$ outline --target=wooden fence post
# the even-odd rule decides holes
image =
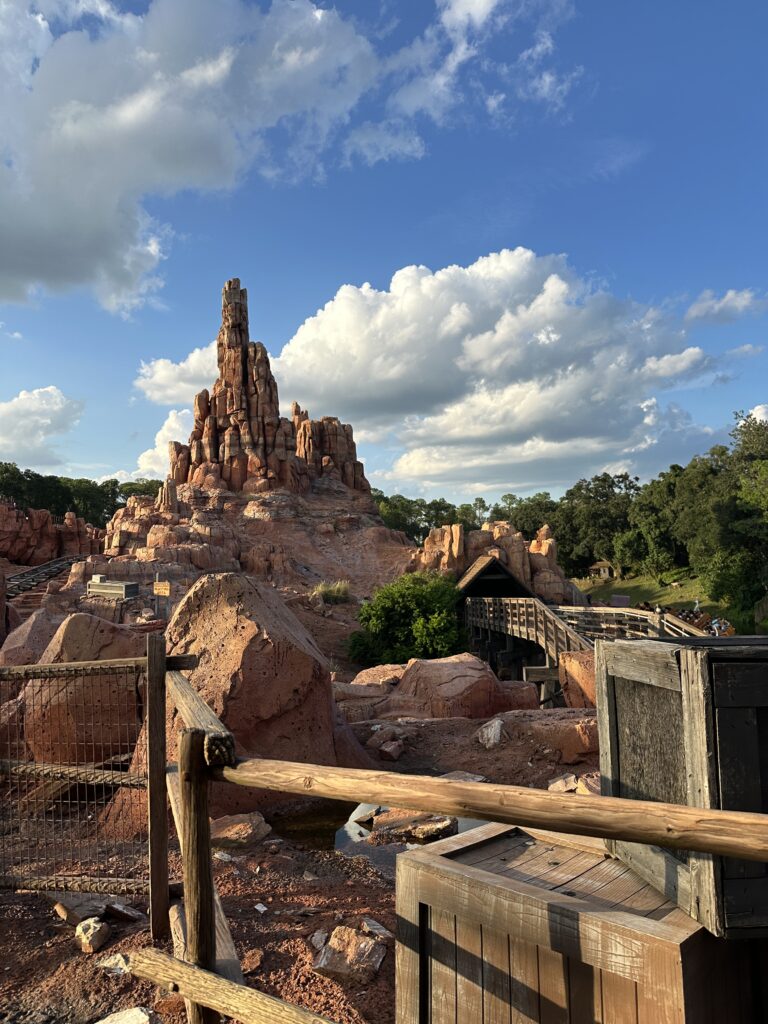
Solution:
[[[182,731],[179,749],[179,779],[181,788],[182,820],[182,858],[185,912],[187,928],[187,952],[189,962],[208,971],[215,971],[216,959],[215,916],[208,808],[208,769],[204,757],[205,731],[198,729]],[[189,1024],[218,1024],[220,1018],[218,1013],[205,1007],[192,1003],[188,1014]]]
[[[161,633],[150,633],[147,637],[147,690],[146,729],[148,776],[149,865],[150,885],[150,922],[152,938],[156,941],[165,939],[169,934],[168,841],[168,817],[165,775],[166,771],[166,663],[165,636]]]

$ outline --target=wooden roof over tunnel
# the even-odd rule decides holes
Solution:
[[[472,597],[530,597],[534,596],[531,590],[514,575],[495,555],[484,555],[477,558],[456,583],[463,598]]]

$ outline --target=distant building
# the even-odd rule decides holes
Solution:
[[[529,588],[515,577],[497,557],[490,555],[485,555],[477,558],[456,583],[462,598],[477,597],[531,597],[535,596]]]
[[[589,577],[599,579],[610,579],[614,577],[614,572],[613,568],[609,562],[604,560],[599,560],[589,567]]]

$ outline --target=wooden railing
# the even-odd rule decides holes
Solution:
[[[592,641],[582,636],[568,623],[540,600],[535,598],[470,598],[466,600],[465,612],[467,626],[485,628],[495,632],[504,633],[534,642],[543,648],[556,665],[563,651],[587,651],[592,649]]]
[[[562,652],[592,650],[594,639],[705,636],[704,632],[673,615],[653,613],[637,609],[596,608],[573,606],[549,606],[536,598],[468,598],[465,607],[466,624],[470,627],[478,627],[532,641],[544,649],[556,665]]]
[[[620,839],[760,861],[768,861],[768,816],[756,813],[714,810],[610,797],[563,794],[514,786],[462,782],[436,778],[261,759],[236,760],[232,736],[182,674],[172,671],[167,679],[186,729],[180,737],[178,769],[169,766],[166,779],[182,855],[185,906],[175,908],[174,957],[154,950],[130,951],[126,957],[132,974],[163,986],[185,997],[189,1024],[217,1024],[220,1013],[248,1024],[332,1024],[325,1018],[245,986],[229,928],[213,883],[208,810],[208,782],[212,781],[328,799],[386,805],[609,839]],[[398,942],[397,957],[402,956],[402,944]]]

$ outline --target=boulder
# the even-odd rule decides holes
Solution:
[[[487,718],[499,712],[522,707],[538,706],[537,690],[530,684],[521,683],[502,685],[487,663],[471,654],[465,653],[445,658],[429,660],[412,659],[407,665],[396,691],[375,706],[375,718],[405,717],[428,718]]]
[[[75,937],[81,950],[86,953],[95,953],[105,945],[109,938],[111,930],[109,925],[95,917],[83,919],[75,928]]]
[[[33,678],[23,687],[25,740],[35,759],[43,762],[99,764],[119,753],[126,753],[135,743],[140,729],[140,711],[136,674],[131,672],[106,672],[96,674]],[[82,613],[67,616],[41,656],[41,663],[53,664],[141,656],[147,647],[145,638],[128,629]]]
[[[50,612],[42,607],[33,612],[27,620],[9,633],[0,651],[0,666],[26,665],[39,663],[43,653],[63,621],[64,616]]]
[[[31,752],[24,739],[24,710],[25,704],[22,696],[18,695],[0,704],[0,750],[3,758],[26,761],[32,759]],[[0,691],[5,687],[0,685]]]
[[[365,669],[358,673],[349,685],[357,687],[373,687],[375,693],[386,692],[399,682],[406,668],[405,664],[384,664]]]
[[[426,843],[457,834],[458,830],[458,819],[451,816],[394,808],[389,808],[373,816],[371,833],[367,841],[374,845],[381,845],[393,843]]]
[[[352,767],[371,766],[371,762],[344,722],[337,721],[328,666],[312,637],[272,587],[235,573],[201,575],[179,604],[165,632],[171,653],[198,655],[198,666],[187,674],[192,685],[234,735],[237,755],[244,758],[258,757]],[[210,813],[215,818],[265,809],[296,798],[288,795],[216,782],[211,786]],[[117,793],[105,816],[116,828],[129,829],[128,816],[137,830],[142,823],[140,802]],[[182,722],[170,707],[167,722],[169,760],[175,760]],[[138,743],[135,770],[142,770],[143,743]]]
[[[211,840],[211,846],[223,849],[231,849],[244,848],[254,845],[266,837],[273,830],[258,811],[245,814],[227,816],[214,820],[211,824],[210,836]]]
[[[566,704],[570,707],[577,708],[591,708],[596,706],[595,693],[595,656],[592,650],[582,652],[565,652],[560,654],[558,664],[559,680]]]
[[[386,954],[386,945],[378,939],[344,926],[335,927],[327,942],[319,951],[312,966],[316,972],[341,982],[350,982],[360,985],[368,984],[376,975]]]
[[[502,721],[498,718],[494,718],[483,725],[475,734],[475,739],[486,749],[493,749],[497,747],[507,738]]]

